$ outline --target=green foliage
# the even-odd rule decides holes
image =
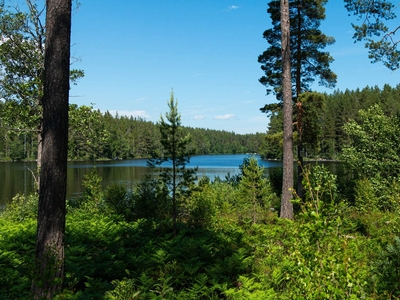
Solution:
[[[302,208],[308,213],[318,215],[320,214],[327,215],[336,213],[336,205],[338,199],[336,179],[336,175],[331,174],[325,165],[316,165],[312,168],[311,165],[306,165],[303,171],[303,183],[305,194],[305,202]]]
[[[359,210],[365,212],[370,212],[375,210],[378,209],[378,198],[375,192],[375,190],[371,182],[367,179],[360,179],[362,180],[357,180],[355,183],[355,207]]]
[[[33,253],[35,248],[36,228],[36,219],[32,218],[9,218],[2,215],[0,219],[0,299],[30,299],[29,290],[30,290],[33,267]]]
[[[369,49],[369,57],[374,63],[380,61],[387,67],[392,70],[397,70],[400,66],[400,52],[398,48],[399,41],[395,39],[395,34],[399,27],[391,29],[384,23],[396,18],[395,12],[394,11],[396,7],[391,1],[383,0],[372,1],[350,0],[345,0],[347,10],[357,16],[358,21],[362,21],[361,25],[351,24],[355,32],[353,37],[355,41],[365,41],[365,47]]]
[[[307,294],[306,299],[320,299],[334,296],[339,299],[350,299],[355,298],[378,299],[380,295],[398,295],[399,289],[394,283],[398,282],[394,268],[397,258],[398,242],[387,248],[386,244],[400,231],[400,218],[386,213],[371,215],[355,215],[350,211],[336,208],[336,214],[300,214],[294,222],[271,217],[265,224],[239,225],[234,207],[238,188],[221,181],[213,182],[203,179],[199,190],[193,193],[192,197],[206,199],[214,210],[211,215],[212,223],[188,223],[173,237],[169,230],[151,220],[140,219],[134,222],[118,221],[106,211],[84,208],[71,210],[67,216],[66,239],[66,275],[64,289],[57,299],[219,299],[225,297],[229,299],[298,299]],[[0,283],[2,287],[0,294],[1,298],[27,298],[30,284],[32,252],[34,248],[35,227],[33,219],[13,221],[0,217]],[[312,178],[318,186],[312,188],[320,199],[330,198],[327,186],[331,179],[321,170]],[[362,233],[356,225],[358,219],[367,229]],[[114,190],[122,194],[122,187],[113,187],[109,191]]]
[[[171,214],[171,204],[168,200],[168,191],[165,185],[161,183],[157,180],[147,177],[147,178],[137,183],[134,187],[132,191],[132,195],[134,204],[134,211],[135,219],[141,219],[164,220],[168,218]]]
[[[14,221],[21,221],[28,220],[33,219],[31,220],[36,220],[38,211],[38,195],[34,194],[28,195],[17,194],[13,198],[7,205],[5,209],[1,214],[1,217],[7,220]]]
[[[190,138],[190,134],[184,135],[181,125],[181,117],[178,111],[178,105],[174,98],[174,94],[172,90],[168,104],[170,110],[165,115],[166,121],[162,115],[159,126],[161,137],[160,142],[162,146],[161,152],[156,152],[152,154],[152,158],[148,160],[147,164],[151,167],[157,167],[160,175],[160,180],[168,189],[170,193],[172,211],[171,215],[174,227],[174,231],[176,234],[176,223],[178,218],[180,202],[182,202],[182,198],[189,195],[194,184],[197,168],[186,169],[186,165],[190,162],[190,157],[194,154],[193,150],[189,148]]]
[[[84,175],[85,179],[82,184],[83,184],[84,190],[81,197],[76,201],[71,201],[70,204],[73,207],[83,208],[90,211],[96,211],[100,209],[104,202],[104,195],[102,185],[102,179],[97,173],[96,168],[93,168],[91,172],[87,175]]]
[[[26,158],[26,154],[24,150],[24,145],[23,136],[22,138],[18,136],[14,136],[10,138],[10,150],[9,155],[12,161],[18,161],[22,160]]]
[[[190,196],[186,198],[182,206],[182,218],[186,220],[188,226],[198,228],[210,228],[213,224],[214,219],[216,214],[216,207],[214,198],[213,187],[208,178],[207,177],[200,179],[199,186],[200,188],[192,192]]]
[[[131,196],[128,192],[125,186],[121,184],[116,184],[116,183],[107,187],[104,194],[104,199],[105,205],[109,207],[115,213],[129,218],[127,219],[132,219],[131,215],[133,211],[133,204],[131,200]]]
[[[311,129],[304,128],[303,136],[312,135],[307,137],[304,144],[303,155],[305,157],[332,159],[336,160],[339,159],[345,145],[349,143],[349,137],[344,131],[343,126],[351,120],[360,122],[360,117],[358,113],[360,109],[366,110],[375,104],[379,104],[385,116],[396,119],[396,115],[400,113],[400,103],[398,100],[399,96],[400,86],[392,87],[385,85],[382,89],[378,87],[366,87],[362,89],[339,91],[337,90],[330,94],[324,94],[325,100],[322,108],[315,107],[307,108],[307,104],[304,104],[305,114],[303,114],[303,120],[308,123],[306,109],[312,114],[312,123],[308,125],[303,125]],[[262,150],[258,151],[264,158],[271,159],[282,159],[282,151],[283,137],[282,139],[283,124],[281,107],[278,104],[277,107],[272,106],[272,111],[268,110],[269,106],[263,111],[271,115],[265,141],[262,145]],[[316,133],[317,137],[311,137]]]
[[[344,149],[342,159],[351,170],[360,178],[364,177],[371,178],[378,176],[391,180],[399,175],[400,155],[400,146],[398,142],[398,137],[400,133],[400,121],[398,117],[392,117],[386,116],[377,104],[366,110],[359,110],[360,121],[350,121],[344,127],[345,132],[350,136],[350,144]]]
[[[378,205],[380,209],[389,210],[395,210],[398,208],[397,201],[392,195],[398,195],[398,184],[400,160],[400,147],[398,141],[398,137],[400,134],[400,119],[398,116],[394,117],[386,116],[378,105],[374,105],[368,110],[359,110],[360,121],[351,121],[344,126],[344,130],[350,136],[350,143],[344,148],[342,158],[348,170],[352,171],[356,179],[367,179],[371,185],[378,199]]]
[[[301,139],[304,148],[311,152],[312,151],[316,152],[319,150],[322,133],[322,125],[320,121],[321,112],[323,111],[325,103],[325,97],[323,94],[314,92],[307,92],[300,94],[297,103],[302,105],[297,105],[297,120],[296,118],[298,132],[300,128],[301,134]]]
[[[271,188],[273,192],[274,193],[279,197],[281,196],[282,190],[282,185],[283,169],[281,168],[269,168],[269,177],[268,177]]]
[[[241,168],[242,174],[238,189],[238,199],[236,204],[236,208],[238,211],[241,219],[245,222],[251,222],[254,224],[261,221],[260,220],[270,208],[273,196],[271,189],[264,174],[264,168],[258,165],[258,161],[254,156],[244,160]]]
[[[319,51],[327,46],[334,43],[334,38],[324,35],[319,28],[321,21],[325,19],[325,10],[326,0],[309,0],[302,7],[294,0],[289,1],[290,34],[291,66],[292,70],[293,96],[298,97],[300,93],[310,90],[309,86],[318,78],[320,84],[329,87],[335,86],[337,76],[331,71],[329,66],[333,59],[328,52]],[[281,41],[280,6],[280,1],[270,1],[267,10],[271,17],[272,27],[264,32],[264,37],[270,45],[268,49],[261,54],[258,58],[258,62],[262,64],[261,68],[266,74],[258,80],[267,87],[267,94],[272,93],[276,94],[279,101],[282,101],[282,64]]]
[[[391,298],[396,298],[400,296],[400,238],[397,236],[395,236],[393,242],[387,245],[385,249],[381,250],[378,257],[374,262],[374,274],[378,279],[378,285],[377,290],[387,295],[391,295]]]
[[[90,160],[94,160],[102,157],[105,152],[107,145],[110,141],[110,134],[106,128],[105,130],[105,125],[102,121],[103,117],[99,110],[94,110],[92,106],[86,106],[84,105],[79,107],[72,103],[69,107],[69,124],[68,147],[68,157],[73,159]]]
[[[230,299],[251,299],[255,300],[260,299],[277,299],[277,294],[272,288],[268,289],[261,282],[254,280],[257,278],[248,278],[244,276],[239,276],[238,283],[238,289],[230,288],[223,293]]]
[[[66,224],[64,289],[55,299],[325,299],[387,299],[400,296],[398,272],[400,247],[400,214],[368,208],[374,205],[372,192],[362,190],[368,183],[361,180],[358,184],[360,191],[356,199],[371,197],[371,203],[353,209],[347,206],[337,191],[336,177],[323,166],[307,167],[304,171],[306,195],[303,203],[298,200],[301,210],[294,221],[280,219],[274,214],[258,215],[253,223],[254,198],[262,211],[266,212],[273,195],[260,167],[253,156],[242,162],[239,181],[234,184],[220,180],[199,179],[193,192],[182,200],[179,212],[180,216],[179,230],[172,234],[173,225],[165,207],[168,191],[161,181],[148,178],[128,190],[115,183],[103,192],[100,179],[94,169],[85,181],[85,192],[79,205],[68,210]],[[32,263],[35,246],[36,217],[22,199],[18,198],[0,218],[0,299],[29,299],[29,288],[32,278]],[[243,222],[244,216],[250,222]]]
[[[36,142],[27,145],[31,148],[29,159],[38,154],[38,149],[32,149],[41,145],[37,141],[41,136],[42,103],[44,84],[44,56],[46,31],[44,23],[46,9],[43,2],[32,0],[26,0],[26,5],[20,6],[8,3],[0,2],[0,30],[1,34],[0,55],[1,75],[0,82],[0,97],[4,102],[1,112],[2,125],[6,128],[8,134],[24,136],[25,142],[24,147],[26,147],[26,138],[28,135],[28,141]],[[25,152],[23,156],[19,144],[13,144],[11,153],[5,153],[7,158],[13,156],[13,160],[22,159],[29,155]],[[84,74],[83,70],[71,70],[70,81],[75,84]],[[4,145],[9,147],[7,137]]]

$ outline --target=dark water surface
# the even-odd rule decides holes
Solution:
[[[85,175],[89,174],[95,166],[99,175],[103,180],[103,186],[105,187],[113,183],[121,183],[128,187],[132,186],[133,183],[143,178],[145,174],[151,174],[155,171],[146,165],[147,159],[135,159],[131,160],[98,162],[72,162],[68,163],[67,187],[67,199],[74,198],[80,195],[83,189],[82,184]],[[31,172],[36,170],[36,162],[0,162],[0,206],[2,206],[11,200],[17,193],[28,194],[34,191],[34,179]],[[237,154],[233,155],[210,155],[196,156],[192,157],[188,167],[198,167],[197,176],[205,175],[213,179],[217,176],[224,179],[227,173],[234,175],[239,173],[239,167],[242,163],[244,158],[250,156],[245,154]],[[278,161],[263,161],[259,159],[259,164],[265,167],[268,172],[268,168],[277,168],[282,167],[282,163]]]

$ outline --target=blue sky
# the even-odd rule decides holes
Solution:
[[[139,116],[153,122],[159,121],[161,115],[168,111],[167,103],[172,87],[176,97],[184,126],[196,127],[247,133],[266,132],[269,118],[258,109],[268,103],[276,102],[273,95],[266,96],[265,87],[257,81],[264,74],[256,58],[269,46],[262,36],[264,31],[272,26],[267,11],[267,1],[253,0],[230,1],[226,0],[127,0],[101,1],[87,0],[82,2],[80,8],[73,13],[72,42],[72,55],[78,59],[71,67],[85,70],[85,76],[77,85],[72,87],[70,102],[80,105],[94,104],[94,108],[120,115]],[[390,71],[381,64],[371,64],[366,50],[361,43],[353,44],[351,23],[356,20],[348,15],[342,1],[330,0],[326,8],[327,19],[322,23],[321,29],[325,34],[335,37],[337,43],[326,48],[336,60],[330,67],[338,76],[337,90],[363,88],[368,85],[381,87],[386,83],[395,86],[399,83],[399,73]],[[313,89],[317,91],[328,91],[314,84]]]

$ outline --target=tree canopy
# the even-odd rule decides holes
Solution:
[[[400,40],[396,37],[396,33],[399,31],[400,27],[398,24],[388,25],[389,21],[396,18],[395,9],[399,6],[395,6],[391,1],[383,0],[345,0],[346,5],[345,6],[350,14],[356,15],[360,24],[351,24],[355,31],[353,37],[356,42],[363,41],[365,42],[365,46],[369,51],[369,57],[372,62],[381,62],[387,67],[392,70],[397,70],[400,66],[400,51],[398,47]]]
[[[316,79],[321,86],[334,87],[336,82],[336,74],[331,71],[330,64],[333,60],[329,53],[320,50],[335,42],[334,38],[327,36],[319,29],[321,21],[325,19],[325,5],[328,0],[289,0],[290,33],[291,65],[291,69],[293,88],[293,95],[297,98],[301,92],[310,91],[310,86]],[[268,49],[261,54],[258,58],[258,62],[262,64],[261,68],[266,74],[259,79],[260,83],[267,87],[267,94],[272,93],[276,95],[279,101],[282,99],[282,68],[281,45],[280,10],[280,1],[274,0],[269,2],[267,11],[270,15],[272,23],[272,28],[266,30],[263,35],[269,45]]]

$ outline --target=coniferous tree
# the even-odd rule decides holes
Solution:
[[[330,64],[333,60],[329,53],[320,50],[335,42],[334,38],[327,36],[321,32],[320,27],[321,21],[325,19],[325,10],[324,6],[328,0],[288,0],[290,25],[291,69],[293,89],[292,93],[296,99],[303,92],[311,90],[310,86],[318,79],[318,84],[328,87],[335,87],[337,75],[331,71]],[[263,35],[269,44],[269,48],[258,57],[258,62],[262,64],[261,69],[266,73],[258,81],[267,87],[267,94],[272,93],[276,95],[278,100],[282,102],[282,69],[281,44],[280,4],[278,0],[270,1],[268,11],[271,17],[273,27],[265,31]]]
[[[365,41],[365,47],[369,49],[369,57],[374,63],[380,61],[387,67],[392,70],[397,70],[400,66],[400,50],[397,48],[400,41],[395,35],[400,28],[399,24],[393,27],[395,28],[390,28],[381,20],[389,21],[396,18],[394,11],[396,7],[391,1],[383,0],[345,0],[347,10],[357,16],[359,20],[362,20],[361,25],[351,24],[355,31],[353,38],[357,41]]]
[[[46,37],[44,69],[43,126],[42,137],[43,141],[42,162],[40,173],[41,180],[40,185],[35,260],[34,278],[32,284],[32,294],[35,299],[53,299],[56,293],[61,290],[64,273],[64,250],[66,202],[67,168],[68,134],[68,112],[69,90],[71,19],[71,0],[47,0],[46,5]]]
[[[280,216],[283,218],[293,219],[293,205],[291,201],[292,197],[293,181],[293,139],[292,116],[293,112],[292,101],[291,76],[291,58],[290,33],[289,0],[281,0],[280,5],[281,11],[280,15],[281,33],[282,76],[283,112],[284,110],[283,123],[283,171],[282,190]]]
[[[272,193],[264,174],[264,168],[259,165],[257,160],[255,157],[246,158],[241,168],[241,177],[239,185],[238,184],[240,198],[239,209],[244,217],[248,216],[252,223],[256,224],[259,217],[262,213],[271,203]]]
[[[172,217],[174,233],[176,235],[176,225],[178,217],[179,201],[181,197],[189,193],[195,179],[196,168],[187,169],[186,165],[190,162],[190,158],[193,154],[193,150],[189,149],[190,139],[190,134],[184,134],[181,124],[181,117],[178,111],[178,104],[175,100],[173,90],[170,95],[170,99],[168,103],[169,111],[165,115],[165,119],[161,116],[159,126],[161,137],[161,151],[152,154],[152,158],[148,160],[149,167],[159,167],[160,177],[161,181],[167,186],[170,192],[172,211]]]
[[[301,176],[303,164],[303,126],[302,122],[303,116],[306,112],[299,97],[302,92],[310,91],[310,86],[318,78],[319,84],[328,87],[334,87],[337,75],[330,70],[330,64],[333,60],[329,53],[320,50],[333,43],[334,39],[322,33],[319,29],[321,21],[325,19],[325,10],[324,6],[328,0],[289,0],[290,36],[291,60],[291,71],[292,77],[291,82],[293,87],[292,94],[294,97],[296,117],[297,141],[297,154],[299,163],[298,172],[298,194],[302,197],[302,178]],[[280,52],[280,46],[281,26],[279,16],[280,3],[276,0],[269,3],[268,12],[271,16],[273,28],[264,31],[264,37],[271,46],[257,59],[262,65],[265,75],[258,80],[267,87],[267,94],[272,93],[276,94],[278,100],[282,101],[283,84],[282,67],[282,58]],[[260,110],[269,111],[275,106],[267,105]]]

